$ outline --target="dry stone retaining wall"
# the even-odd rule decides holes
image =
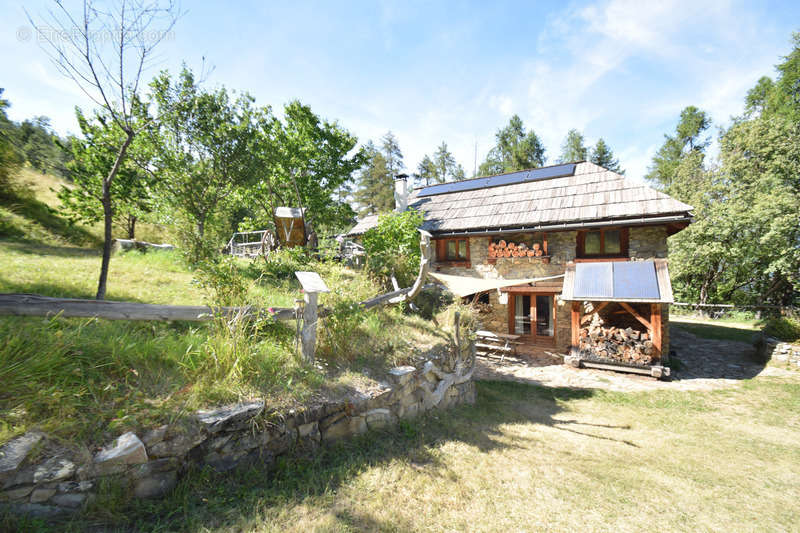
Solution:
[[[0,510],[4,507],[12,512],[48,517],[80,509],[96,494],[99,479],[112,476],[129,487],[136,498],[158,497],[171,490],[190,465],[207,465],[219,471],[227,471],[243,464],[259,462],[269,465],[277,456],[298,451],[314,451],[319,445],[362,434],[369,430],[382,428],[432,409],[443,409],[475,401],[475,385],[471,380],[448,387],[440,400],[434,393],[440,381],[429,361],[426,365],[393,368],[378,390],[342,401],[325,403],[283,413],[267,412],[262,400],[198,412],[189,420],[152,429],[140,435],[127,432],[97,454],[81,453],[61,447],[41,432],[31,431],[0,446]]]

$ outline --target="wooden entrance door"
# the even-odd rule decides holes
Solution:
[[[535,342],[554,343],[555,323],[555,294],[549,293],[528,293],[516,292],[509,294],[509,333],[520,335]]]

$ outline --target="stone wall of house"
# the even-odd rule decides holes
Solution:
[[[541,258],[498,258],[493,264],[488,261],[488,237],[469,237],[471,267],[438,264],[435,268],[446,274],[492,279],[516,279],[552,276],[564,273],[567,263],[575,260],[577,249],[577,231],[548,232],[548,250],[551,256],[548,264]],[[629,231],[629,254],[632,260],[643,260],[667,257],[667,230],[665,226],[649,226],[647,227],[632,227]],[[495,290],[489,293],[490,305],[479,317],[483,328],[499,332],[508,332],[508,306],[499,303],[499,296]],[[569,303],[563,302],[556,298],[556,323],[555,340],[557,349],[567,351],[571,341],[571,307]],[[669,342],[668,323],[668,305],[662,305],[662,342],[664,353],[668,353]]]
[[[197,413],[183,422],[157,427],[139,434],[125,433],[100,452],[93,454],[88,450],[71,449],[39,432],[33,430],[0,446],[0,511],[4,508],[13,513],[50,517],[78,510],[94,497],[100,478],[111,476],[129,488],[129,493],[138,498],[158,497],[171,490],[190,465],[207,465],[219,471],[227,471],[243,464],[260,463],[270,465],[278,456],[299,451],[312,451],[322,445],[384,427],[433,409],[444,409],[463,403],[475,403],[475,385],[471,380],[448,386],[441,397],[435,393],[441,382],[432,363],[393,368],[378,389],[369,394],[361,394],[342,401],[325,403],[286,412],[268,412],[261,400]]]
[[[647,226],[643,227],[632,227],[629,231],[629,255],[632,260],[645,260],[659,258],[666,258],[668,255],[667,236],[667,230],[666,226]]]

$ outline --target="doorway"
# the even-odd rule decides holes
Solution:
[[[554,343],[555,322],[554,303],[555,294],[529,293],[514,292],[509,295],[509,333],[519,335],[536,342]]]

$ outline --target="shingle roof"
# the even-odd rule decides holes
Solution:
[[[528,229],[577,223],[663,217],[669,215],[677,215],[688,219],[693,208],[645,185],[628,179],[621,175],[589,162],[576,163],[573,175],[528,181],[507,185],[427,196],[418,196],[424,188],[413,191],[408,205],[423,212],[425,221],[422,228],[435,234],[440,233],[523,228]],[[368,229],[365,218],[356,226],[362,233]]]
[[[377,225],[378,219],[378,215],[377,214],[373,215],[368,215],[358,220],[357,224],[346,234],[349,236],[357,236],[362,235],[368,230]]]

